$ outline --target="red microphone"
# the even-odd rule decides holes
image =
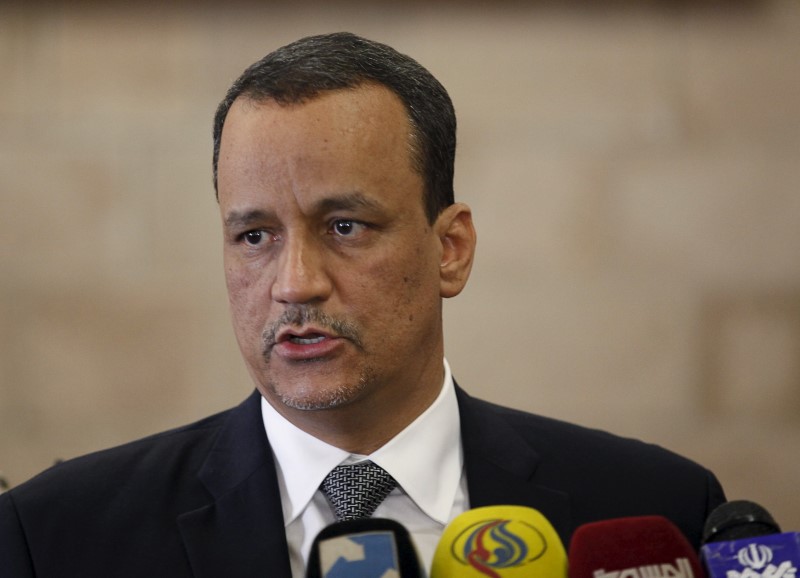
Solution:
[[[572,538],[569,551],[569,578],[701,578],[705,576],[697,554],[678,528],[666,518],[659,516],[643,516],[614,519],[585,524],[577,529]]]

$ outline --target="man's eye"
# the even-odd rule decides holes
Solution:
[[[242,235],[242,239],[245,244],[252,246],[256,246],[260,244],[263,240],[265,236],[265,231],[255,230],[253,231],[248,231]]]
[[[335,235],[346,237],[357,235],[363,231],[365,227],[365,225],[357,221],[346,219],[340,219],[333,222],[332,229]]]

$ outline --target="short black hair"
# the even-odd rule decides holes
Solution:
[[[412,128],[410,147],[413,165],[424,179],[424,206],[429,223],[433,223],[443,209],[454,203],[453,179],[456,143],[456,119],[452,102],[446,90],[432,74],[413,59],[384,44],[368,40],[348,32],[341,32],[303,38],[274,51],[247,68],[231,86],[215,114],[213,132],[213,181],[218,197],[217,174],[221,136],[226,117],[234,101],[241,96],[258,102],[270,100],[283,104],[303,103],[324,92],[352,88],[368,83],[376,83],[386,87],[399,97],[406,109]]]

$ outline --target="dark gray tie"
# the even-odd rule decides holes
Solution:
[[[370,517],[378,506],[393,489],[397,486],[397,482],[381,467],[370,461],[365,461],[350,465],[340,465],[333,469],[322,482],[320,488],[326,496],[333,507],[337,521],[351,520]]]

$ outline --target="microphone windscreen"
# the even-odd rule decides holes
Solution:
[[[312,544],[306,574],[306,578],[424,578],[425,575],[408,531],[400,524],[392,520],[379,518],[366,518],[335,523],[321,530]]]
[[[666,577],[687,578],[699,578],[704,576],[698,556],[688,541],[673,523],[661,516],[643,516],[613,519],[585,524],[576,529],[571,540],[569,554],[569,577],[574,578]]]
[[[566,578],[566,555],[562,542],[550,522],[537,510],[520,506],[488,506],[470,510],[458,516],[445,528],[434,555],[430,578],[503,578],[507,577],[526,578]]]
[[[794,578],[800,566],[800,535],[796,532],[781,533],[780,528],[768,511],[756,503],[744,500],[738,500],[719,505],[709,516],[704,529],[701,553],[710,578]]]
[[[780,533],[781,529],[767,510],[761,506],[753,502],[745,500],[736,500],[722,504],[712,511],[706,521],[703,532],[702,543],[705,544],[713,542],[728,541]]]

